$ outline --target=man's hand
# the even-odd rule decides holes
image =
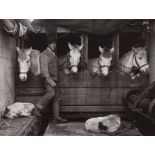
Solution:
[[[55,87],[56,85],[56,83],[50,78],[48,78],[47,81],[52,87]]]

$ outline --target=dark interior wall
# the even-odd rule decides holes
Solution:
[[[145,40],[142,36],[142,33],[140,32],[121,32],[120,34],[119,51],[120,49],[119,55],[120,57],[127,52],[131,50],[132,46],[136,47],[139,46],[145,46]],[[100,53],[99,50],[99,46],[111,48],[112,46],[112,35],[103,36],[95,35],[89,35],[88,38],[88,58],[94,58],[98,57]],[[74,34],[61,33],[57,34],[57,53],[58,57],[66,54],[69,50],[68,46],[68,42],[70,42],[72,44],[81,44],[80,35],[81,34]],[[46,34],[44,33],[34,34],[36,33],[29,33],[25,39],[24,40],[24,47],[27,48],[33,47],[31,48],[41,51],[45,50],[48,44],[48,38]]]
[[[120,35],[119,50],[119,56],[122,57],[125,53],[129,52],[132,48],[132,47],[136,47],[140,46],[144,47],[145,45],[145,38],[143,38],[142,33],[143,32],[121,32]]]
[[[34,49],[41,51],[41,52],[46,49],[48,42],[47,43],[48,38],[46,34],[44,33],[40,33],[36,34],[34,33],[31,33],[27,34],[27,36],[24,40],[24,46],[25,48],[29,48],[32,47]]]
[[[69,50],[68,43],[70,42],[72,44],[76,44],[80,45],[81,43],[80,34],[70,34],[64,33],[60,33],[58,34],[57,35],[57,55],[58,57],[66,54]]]
[[[93,35],[89,35],[88,38],[88,58],[96,58],[100,55],[99,46],[104,47],[106,47],[111,48],[112,46],[112,35],[103,36]]]
[[[69,50],[68,46],[68,42],[70,42],[72,44],[78,44],[80,45],[81,43],[80,34],[70,34],[64,33],[61,33],[57,34],[57,53],[58,57],[66,54]],[[34,34],[36,33],[29,33],[25,39],[24,40],[24,47],[27,48],[33,47],[31,48],[35,49],[41,51],[41,52],[46,49],[46,48],[48,44],[48,36],[44,33]]]
[[[128,52],[132,49],[132,45],[134,47],[142,46],[143,48],[145,45],[145,38],[143,38],[142,32],[121,32],[120,34],[119,51],[119,55],[120,57],[124,55],[124,54]],[[99,49],[99,45],[103,47],[106,47],[111,48],[112,46],[112,35],[103,36],[93,35],[89,35],[88,42],[88,58],[94,58],[98,57],[100,53]]]

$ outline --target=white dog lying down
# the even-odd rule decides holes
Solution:
[[[16,118],[22,116],[30,116],[31,114],[31,112],[35,106],[33,106],[35,105],[31,103],[27,103],[17,102],[7,107],[4,115],[6,118]]]
[[[116,132],[119,128],[121,124],[121,120],[119,116],[117,115],[111,115],[103,117],[92,118],[88,119],[85,123],[85,126],[86,130],[91,132],[98,133],[111,133]]]

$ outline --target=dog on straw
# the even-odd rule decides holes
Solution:
[[[13,104],[8,106],[6,109],[4,114],[4,118],[9,118],[11,119],[19,117],[30,116],[32,111],[34,108],[35,107],[34,104],[30,103],[27,103],[17,102]]]
[[[85,123],[85,126],[86,130],[94,133],[104,133],[108,134],[109,133],[113,133],[115,132],[120,128],[121,124],[121,118],[117,115],[107,115],[109,116],[102,117],[92,118],[88,119]]]

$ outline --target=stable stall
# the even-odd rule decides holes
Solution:
[[[139,88],[143,89],[148,85],[149,81],[149,76],[143,76],[139,78],[133,80],[127,75],[122,75],[116,68],[118,62],[121,56],[127,52],[131,50],[132,46],[136,45],[139,40],[140,46],[144,46],[147,40],[147,33],[145,29],[142,24],[142,21],[122,20],[34,20],[32,24],[37,32],[36,39],[38,34],[48,38],[55,33],[57,34],[57,54],[59,58],[68,52],[68,42],[71,42],[79,44],[80,40],[80,35],[83,35],[84,44],[84,48],[82,52],[82,56],[81,61],[87,64],[90,58],[99,57],[99,52],[98,45],[110,47],[108,48],[114,47],[114,50],[112,62],[112,69],[110,74],[108,78],[104,79],[99,77],[94,77],[90,75],[88,67],[81,70],[74,78],[63,74],[60,68],[60,86],[62,93],[61,112],[68,117],[79,117],[82,112],[81,118],[83,114],[90,115],[97,113],[99,114],[111,112],[127,112],[128,110],[127,105],[124,104],[122,100],[122,96],[125,91],[129,89],[135,88]],[[28,83],[24,86],[29,88],[26,90],[27,97],[30,89],[34,84],[35,89],[39,89],[41,86],[38,82],[36,85],[36,79],[33,83],[30,78]],[[42,41],[38,42],[32,42],[34,46],[38,44],[41,45]],[[38,90],[38,99],[40,95],[39,90]],[[22,98],[17,93],[17,99],[18,97]],[[18,85],[16,88],[22,89]],[[34,102],[36,102],[37,97],[35,97]],[[45,47],[42,46],[43,50]],[[56,29],[52,27],[57,27]],[[30,87],[27,85],[31,85]]]
[[[84,42],[84,47],[82,51],[81,62],[86,65],[81,68],[76,76],[69,76],[64,74],[60,68],[59,74],[60,78],[59,84],[62,94],[61,107],[60,105],[61,114],[67,118],[88,118],[94,116],[100,116],[109,113],[120,113],[124,115],[131,112],[130,111],[127,104],[123,100],[124,93],[132,89],[138,89],[142,90],[152,82],[154,81],[154,37],[154,21],[146,20],[104,20],[62,20],[57,19],[53,20],[35,20],[31,23],[26,24],[29,31],[23,37],[12,37],[2,29],[0,29],[1,44],[0,51],[1,71],[0,78],[2,82],[1,91],[2,98],[0,106],[0,111],[3,113],[7,105],[12,104],[17,101],[24,102],[32,102],[35,106],[44,93],[44,86],[39,76],[36,76],[29,72],[27,81],[21,82],[18,77],[19,71],[15,49],[17,45],[24,48],[29,48],[31,47],[42,52],[47,46],[49,38],[53,35],[57,35],[57,55],[59,59],[69,51],[68,42],[75,44],[80,44],[80,37],[81,35]],[[143,75],[132,80],[129,75],[120,72],[117,66],[121,57],[126,53],[131,50],[132,46],[136,47],[139,46],[146,46],[148,51],[150,67],[150,75]],[[99,50],[99,45],[108,47],[109,48],[114,47],[114,50],[112,60],[112,65],[109,76],[106,79],[99,76],[92,76],[90,73],[88,63],[90,59],[98,57],[100,53]],[[50,104],[45,111],[45,117],[41,120],[31,117],[29,122],[30,126],[28,131],[22,128],[22,135],[25,133],[34,135],[33,130],[37,130],[35,134],[38,134],[43,121],[45,122],[42,126],[46,126],[51,116]],[[24,26],[25,22],[21,21]],[[21,127],[21,122],[20,125],[19,131]],[[34,125],[30,124],[33,122]]]

